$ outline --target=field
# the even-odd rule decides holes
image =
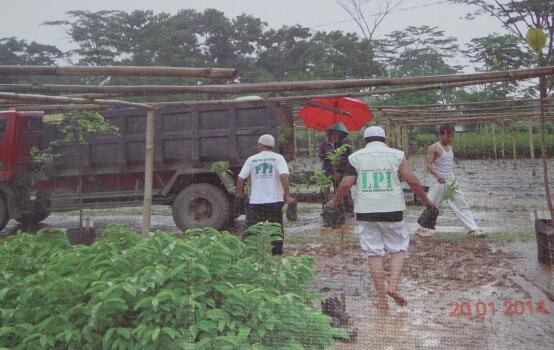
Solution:
[[[468,160],[461,162],[457,169],[458,178],[479,224],[489,235],[484,239],[468,239],[464,234],[462,226],[447,207],[443,207],[435,235],[432,239],[413,238],[401,287],[410,304],[403,308],[392,305],[389,314],[378,313],[372,306],[373,289],[370,283],[367,264],[357,242],[355,222],[350,219],[345,229],[341,244],[341,231],[321,228],[320,207],[316,204],[300,204],[298,222],[285,222],[285,255],[310,255],[315,257],[317,276],[311,290],[322,293],[327,297],[344,296],[351,329],[357,329],[357,339],[351,343],[337,342],[333,349],[530,349],[552,349],[554,335],[554,268],[537,263],[533,223],[536,210],[540,216],[545,206],[540,165],[526,160],[516,161],[492,161]],[[140,209],[131,208],[118,210],[86,211],[99,230],[107,224],[115,222],[139,228],[141,223]],[[157,206],[153,220],[153,229],[179,233],[174,226],[168,209]],[[78,219],[75,213],[53,214],[44,222],[43,227],[77,227]],[[412,232],[421,207],[410,206],[404,218]],[[422,156],[409,159],[419,176],[424,177]],[[11,222],[4,232],[9,233],[21,229]],[[237,233],[242,229],[243,217],[240,217],[233,229]]]

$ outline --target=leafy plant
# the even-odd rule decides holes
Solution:
[[[212,163],[210,168],[210,172],[222,174],[232,174],[231,170],[230,169],[230,163],[227,161],[217,161]]]
[[[145,237],[120,225],[109,225],[104,232],[104,237],[90,246],[70,246],[62,229],[43,229],[33,236],[21,232],[0,242],[0,343],[3,347],[21,349],[55,348],[66,349],[262,349],[323,349],[332,344],[334,336],[345,336],[344,332],[330,327],[330,319],[313,306],[320,296],[309,291],[315,279],[313,258],[308,256],[292,257],[272,257],[267,248],[280,228],[277,224],[261,223],[251,227],[252,236],[244,242],[231,234],[210,228],[188,230],[182,239],[161,231],[152,237]]]
[[[314,170],[314,174],[310,180],[314,181],[317,188],[323,193],[328,193],[329,189],[333,184],[332,179],[323,172],[324,171],[318,170]]]
[[[458,182],[455,178],[452,182],[448,183],[444,196],[444,200],[450,201],[454,200],[455,195],[460,189],[460,187]]]
[[[328,159],[335,167],[339,165],[340,161],[344,156],[348,150],[351,146],[348,144],[344,144],[332,151],[327,154],[326,159]]]

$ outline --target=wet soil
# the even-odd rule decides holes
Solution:
[[[294,255],[307,254],[317,257],[316,269],[318,276],[314,289],[327,297],[344,295],[352,326],[358,329],[358,338],[352,343],[337,342],[334,349],[554,349],[554,266],[538,264],[534,234],[534,215],[545,208],[544,190],[538,161],[535,166],[528,161],[507,162],[463,161],[457,171],[459,181],[478,224],[491,236],[486,239],[468,239],[460,222],[447,207],[442,207],[434,237],[429,240],[413,237],[400,289],[409,302],[407,307],[399,307],[391,301],[389,312],[385,314],[372,307],[375,292],[370,281],[367,261],[358,244],[355,221],[349,220],[350,225],[343,230],[322,229],[316,206],[311,213],[299,215],[300,221],[289,225],[287,232],[289,241],[295,243],[287,245],[287,252]],[[422,208],[410,207],[405,214],[406,225],[413,232],[416,227],[415,221]],[[423,178],[423,158],[411,159],[417,173]]]

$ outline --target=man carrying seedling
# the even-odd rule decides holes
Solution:
[[[332,179],[335,189],[335,191],[339,183],[335,181],[339,177],[337,166],[333,164],[331,160],[328,156],[337,149],[339,141],[345,136],[349,134],[344,124],[339,122],[333,125],[328,129],[326,131],[326,138],[320,143],[318,155],[322,162],[322,169],[325,174]]]
[[[453,169],[454,161],[454,155],[452,145],[455,131],[453,126],[448,124],[444,124],[439,126],[439,141],[429,146],[426,157],[426,165],[428,170],[435,178],[432,182],[429,189],[428,196],[433,202],[435,207],[438,208],[443,200],[447,199],[448,203],[455,214],[462,222],[469,236],[479,237],[486,235],[478,227],[462,192],[455,178]],[[416,235],[423,237],[428,237],[432,236],[431,231],[421,226],[415,231]]]
[[[420,182],[413,172],[402,151],[388,147],[385,143],[385,132],[381,127],[373,126],[364,130],[365,148],[355,152],[348,157],[349,164],[345,171],[344,177],[340,184],[335,197],[327,203],[328,207],[335,208],[354,184],[354,210],[359,226],[359,239],[362,248],[368,258],[369,268],[377,294],[377,301],[375,305],[378,309],[387,310],[388,306],[387,296],[391,297],[399,306],[406,306],[407,302],[397,289],[400,280],[406,252],[409,245],[410,235],[403,223],[403,212],[406,208],[400,177],[406,181],[412,189],[414,193],[420,197],[424,205],[431,207],[432,203],[428,198]],[[385,287],[383,264],[383,258],[386,249],[391,255],[391,269],[387,287]]]
[[[266,221],[278,223],[283,226],[282,209],[285,201],[289,204],[293,203],[294,199],[289,192],[289,171],[287,163],[283,156],[272,151],[275,146],[275,141],[272,135],[266,134],[259,137],[257,146],[259,153],[248,158],[242,168],[238,176],[235,195],[236,199],[242,199],[245,179],[249,179],[250,183],[250,195],[249,204],[246,211],[246,226],[247,228],[259,222]],[[283,255],[283,236],[281,239],[272,242],[272,255]],[[244,237],[248,235],[247,231]]]
[[[347,129],[341,121],[331,126],[326,132],[327,136],[325,140],[322,141],[319,148],[319,156],[322,161],[322,169],[325,174],[330,177],[333,183],[333,189],[336,191],[344,175],[344,170],[348,162],[348,157],[352,152],[352,148],[347,139],[349,133]],[[353,211],[353,201],[349,192],[345,197],[343,205],[346,211],[352,215]],[[336,159],[338,155],[340,158]]]

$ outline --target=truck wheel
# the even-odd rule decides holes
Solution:
[[[182,190],[175,199],[172,206],[172,213],[174,221],[177,227],[184,232],[187,228],[196,228],[213,227],[219,229],[225,225],[230,215],[230,204],[227,197],[223,191],[216,186],[205,183],[191,185]]]
[[[9,220],[8,208],[7,207],[7,201],[5,196],[1,191],[0,193],[0,230],[3,230],[7,224]]]
[[[42,221],[47,218],[50,214],[48,210],[43,207],[39,205],[37,205],[32,211],[21,215],[19,217],[15,218],[15,220],[24,225],[29,225],[36,224]]]

